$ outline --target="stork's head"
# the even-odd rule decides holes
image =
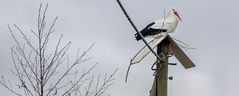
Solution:
[[[176,8],[174,7],[172,7],[171,10],[171,14],[176,16],[180,21],[182,21],[180,17]]]

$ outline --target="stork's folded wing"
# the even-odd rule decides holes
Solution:
[[[131,65],[134,64],[139,63],[144,57],[150,53],[150,49],[146,46],[145,46],[134,56],[133,60],[132,58],[130,63]],[[167,37],[168,34],[163,34],[153,40],[149,42],[149,46],[153,49],[162,41],[166,38],[164,37]]]

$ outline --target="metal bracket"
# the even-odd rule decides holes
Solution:
[[[168,65],[173,65],[174,66],[178,64],[176,63],[168,63]]]
[[[165,54],[161,52],[159,55],[159,57],[163,59],[163,61],[165,61],[166,55]]]
[[[169,52],[167,56],[167,57],[171,57],[174,56],[173,52]]]
[[[168,78],[169,80],[173,80],[173,76],[169,76]]]

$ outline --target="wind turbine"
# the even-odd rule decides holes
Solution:
[[[186,69],[190,68],[195,67],[195,65],[190,59],[170,36],[169,33],[173,33],[177,27],[178,23],[181,19],[175,7],[174,7],[170,9],[170,13],[167,17],[153,22],[147,25],[144,29],[139,32],[135,25],[134,24],[131,20],[129,16],[119,0],[117,0],[118,3],[125,15],[136,32],[135,37],[137,41],[141,40],[147,45],[144,47],[131,59],[126,76],[126,80],[127,82],[128,73],[131,65],[138,63],[146,56],[151,52],[157,57],[157,61],[153,64],[152,69],[156,70],[155,71],[155,75],[154,73],[155,78],[153,86],[150,92],[150,96],[167,96],[167,89],[168,69],[168,65],[171,65],[168,62],[169,53],[172,52],[174,55],[184,67]],[[153,40],[148,43],[144,38],[145,37],[153,37]],[[157,45],[157,53],[153,50]],[[153,69],[154,65],[156,65],[156,69]]]
[[[148,43],[149,47],[153,49],[163,41],[165,40],[166,41],[169,43],[169,49],[175,56],[186,69],[193,67],[195,67],[195,65],[181,49],[174,40],[170,37],[169,33],[171,33],[175,32],[176,29],[179,22],[180,21],[182,21],[176,8],[174,7],[172,7],[168,16],[165,18],[160,19],[149,24],[142,30],[141,29],[140,33],[136,33],[135,36],[136,40],[138,41],[142,39],[142,37],[149,37],[154,39]],[[145,45],[133,58],[130,62],[130,66],[138,63],[152,51],[146,46]],[[128,69],[126,78],[126,80],[128,75],[129,69]],[[139,34],[143,34],[141,38]],[[161,55],[161,59],[166,57],[162,57]],[[165,54],[164,56],[166,56]]]

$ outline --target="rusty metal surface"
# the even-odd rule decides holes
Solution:
[[[189,68],[195,67],[195,65],[190,59],[183,51],[177,44],[178,43],[174,42],[174,40],[169,36],[168,35],[166,39],[169,41],[169,47],[170,51],[172,51],[174,55],[178,60],[184,67],[184,68],[188,69]]]

